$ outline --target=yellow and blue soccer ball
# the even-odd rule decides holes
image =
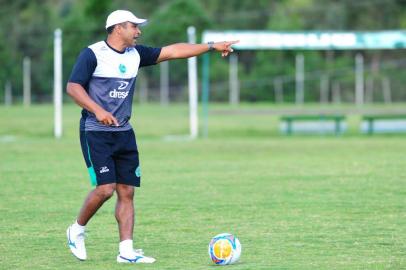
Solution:
[[[241,245],[239,239],[233,235],[229,233],[223,233],[217,235],[212,238],[209,244],[208,248],[208,252],[211,259],[215,264],[220,265],[225,265],[232,264],[238,261],[240,257],[241,253]]]

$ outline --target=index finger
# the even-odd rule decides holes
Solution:
[[[113,124],[118,127],[119,125],[119,124],[117,120],[114,116],[112,116]]]
[[[238,43],[239,43],[239,40],[235,40],[233,41],[229,41],[227,42],[228,46]]]

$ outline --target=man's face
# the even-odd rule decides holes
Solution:
[[[138,25],[128,22],[119,25],[120,29],[120,35],[124,43],[128,46],[132,46],[136,44],[137,38],[141,35],[141,31],[138,26]]]

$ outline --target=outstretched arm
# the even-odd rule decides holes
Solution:
[[[162,48],[161,52],[157,60],[157,63],[168,60],[184,58],[187,58],[200,55],[210,50],[209,44],[197,44],[179,43],[169,45]],[[237,41],[226,41],[222,42],[217,42],[212,44],[212,49],[222,53],[223,58],[224,57],[228,56],[229,53],[233,52],[232,45],[239,42]]]

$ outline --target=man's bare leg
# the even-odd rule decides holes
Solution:
[[[78,216],[77,221],[79,225],[85,226],[92,217],[103,204],[106,201],[113,195],[117,184],[106,184],[97,186],[94,190],[90,192],[85,200]]]
[[[133,240],[134,216],[134,205],[133,201],[134,195],[134,187],[132,186],[121,184],[116,185],[117,196],[117,200],[115,214],[116,219],[118,223],[120,238],[120,242],[126,240]]]
[[[68,227],[67,231],[68,245],[70,249],[74,256],[80,260],[87,260],[87,254],[85,246],[85,226],[92,217],[103,204],[106,201],[112,196],[116,187],[116,184],[107,184],[98,186],[92,191],[88,195],[84,202],[77,219],[75,223]]]
[[[154,263],[156,259],[143,255],[143,252],[138,251],[134,251],[133,246],[134,215],[134,187],[132,186],[121,184],[117,184],[116,188],[117,194],[117,199],[116,210],[115,214],[119,229],[120,235],[119,255],[117,257],[117,262],[122,263]]]

